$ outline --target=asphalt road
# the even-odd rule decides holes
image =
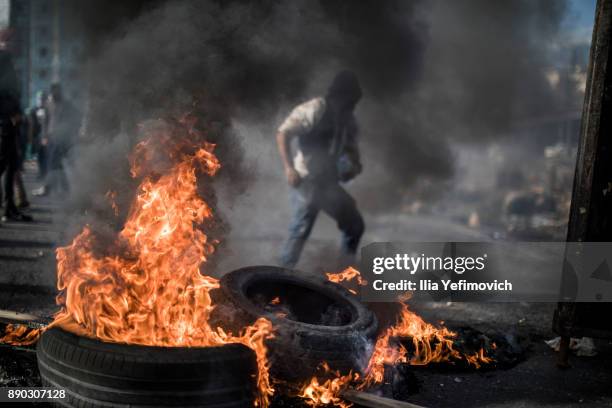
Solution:
[[[523,361],[509,368],[492,370],[454,370],[443,367],[416,367],[412,369],[416,387],[402,396],[408,401],[428,407],[560,407],[612,407],[612,344],[607,341],[597,341],[598,357],[572,357],[572,369],[561,371],[554,366],[554,353],[543,341],[555,336],[550,329],[554,304],[540,304],[424,303],[411,306],[429,322],[444,321],[449,327],[471,327],[489,334],[510,333],[520,340],[525,349]],[[8,309],[42,315],[51,315],[54,310],[55,245],[62,240],[62,225],[53,215],[58,206],[57,199],[31,197],[32,208],[28,212],[36,219],[31,223],[8,223],[0,225],[0,309]],[[402,240],[409,236],[424,241],[448,240],[467,241],[488,240],[487,234],[437,218],[414,217],[402,215],[381,216],[368,219],[368,232],[363,242]],[[284,231],[278,229],[283,220],[258,235],[248,230],[232,230],[225,248],[218,253],[222,258],[217,265],[217,274],[245,265],[274,262]],[[335,255],[338,236],[334,223],[324,218],[319,222],[315,235],[306,248],[299,268],[307,270],[320,271],[329,270],[330,261]],[[26,176],[29,190],[37,186],[33,172],[28,172]],[[6,369],[0,360],[0,386],[8,383],[2,374]]]
[[[53,215],[57,207],[57,200],[47,197],[33,197],[30,191],[39,185],[32,167],[28,166],[24,176],[29,196],[31,207],[25,211],[34,218],[34,222],[8,222],[0,224],[0,285],[20,285],[53,288],[54,284],[55,268],[54,249],[60,235],[60,226],[55,223]]]

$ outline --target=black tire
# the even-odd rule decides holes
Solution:
[[[314,374],[317,367],[325,360],[332,369],[345,373],[350,370],[361,371],[367,363],[377,325],[376,317],[352,294],[343,287],[322,277],[297,271],[271,266],[254,266],[240,269],[225,275],[221,280],[221,289],[223,300],[231,305],[228,309],[236,309],[234,320],[235,328],[249,324],[261,316],[271,321],[275,330],[275,337],[268,341],[268,353],[271,364],[271,373],[274,378],[292,382],[309,380]],[[292,301],[309,302],[308,307],[317,308],[317,302],[324,298],[342,305],[350,316],[347,321],[337,325],[329,325],[315,324],[279,316],[263,308],[252,300],[250,292],[257,285],[264,286],[285,285],[289,288],[302,287],[312,295],[294,295]]]
[[[224,346],[203,348],[155,347],[108,343],[78,336],[57,328],[52,328],[44,333],[38,342],[37,351],[38,363],[43,385],[65,389],[68,397],[56,406],[85,408],[96,407],[165,407],[169,406],[223,408],[252,407],[255,387],[254,377],[257,372],[256,358],[252,350],[242,344],[229,344]]]

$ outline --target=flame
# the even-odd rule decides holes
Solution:
[[[358,388],[362,389],[383,381],[385,365],[394,365],[400,363],[407,363],[413,365],[424,365],[441,362],[464,359],[478,369],[481,363],[488,363],[494,360],[485,356],[482,348],[473,355],[462,354],[454,348],[453,343],[456,333],[444,327],[439,328],[424,321],[420,316],[409,310],[404,298],[400,300],[401,310],[396,324],[388,329],[378,337],[368,364],[363,382]],[[409,357],[409,351],[401,344],[396,339],[411,339],[414,350]]]
[[[492,358],[486,356],[483,348],[480,349],[480,350],[476,352],[472,355],[465,355],[465,359],[467,360],[469,364],[473,365],[477,369],[481,367],[481,364],[486,364],[490,363],[494,361]],[[495,349],[495,347],[491,348]]]
[[[420,317],[409,309],[405,302],[410,298],[409,294],[399,299],[401,309],[396,324],[385,331],[377,339],[365,371],[366,375],[359,386],[361,390],[374,384],[383,382],[385,365],[394,365],[400,363],[407,363],[413,365],[421,365],[462,359],[479,369],[481,364],[491,363],[493,359],[485,356],[485,352],[483,348],[472,355],[461,353],[454,348],[453,342],[457,334],[444,327],[437,327],[426,322]],[[339,273],[326,273],[329,280],[336,283],[354,280],[361,286],[367,285],[367,281],[362,278],[360,272],[352,266]],[[401,339],[410,339],[414,350],[409,352],[398,340]],[[352,293],[356,291],[349,289]]]
[[[0,339],[0,343],[10,344],[16,346],[24,346],[31,345],[36,343],[41,333],[41,329],[32,329],[24,325],[12,324],[8,324],[5,329],[5,334]]]
[[[278,297],[273,298],[270,302],[270,304],[275,305],[277,305],[281,303],[280,297],[276,296]]]
[[[117,195],[116,191],[108,191],[105,195],[105,196],[108,200],[113,210],[115,216],[119,216],[119,208],[117,202],[116,204],[116,199]]]
[[[323,362],[321,365],[324,371],[324,375],[329,377],[330,373],[334,378],[329,378],[323,381],[314,375],[309,382],[303,385],[298,396],[304,399],[307,405],[315,407],[323,405],[333,405],[342,408],[350,408],[353,404],[349,402],[345,402],[340,396],[341,392],[345,390],[350,383],[359,379],[359,375],[351,372],[343,376],[337,371],[332,371],[327,363]]]
[[[57,249],[59,295],[57,301],[61,308],[50,327],[56,325],[72,332],[110,342],[157,346],[205,347],[241,342],[255,351],[259,370],[257,381],[259,392],[255,405],[266,407],[274,390],[270,384],[264,339],[272,337],[272,324],[261,318],[236,336],[208,324],[213,308],[210,291],[219,287],[219,281],[199,271],[214,251],[216,242],[203,232],[203,228],[212,224],[213,210],[198,194],[197,171],[213,177],[220,168],[220,162],[214,154],[215,145],[204,142],[196,146],[190,144],[203,136],[193,127],[194,123],[187,120],[174,125],[164,123],[145,130],[145,140],[137,145],[130,159],[132,177],[142,179],[123,228],[111,245],[102,245],[90,227],[86,226],[70,245]]]
[[[271,384],[269,373],[270,365],[267,356],[267,348],[264,341],[273,337],[273,328],[271,322],[264,318],[259,318],[254,324],[245,328],[240,336],[232,336],[231,333],[227,334],[221,329],[218,329],[224,344],[233,343],[241,343],[252,349],[256,352],[258,369],[257,383],[259,394],[253,405],[259,407],[268,407],[269,403],[269,399],[274,393],[274,389]]]
[[[359,271],[353,267],[350,266],[341,272],[337,273],[326,273],[328,279],[332,282],[339,283],[344,281],[348,282],[355,279],[358,285],[363,286],[367,285],[367,281],[362,278]]]

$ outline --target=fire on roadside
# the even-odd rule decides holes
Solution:
[[[465,354],[464,356],[468,363],[472,365],[476,368],[480,368],[482,364],[487,364],[495,361],[491,358],[486,356],[484,348],[481,348],[476,352],[471,355]],[[491,345],[494,350],[496,346],[493,342]]]
[[[426,322],[419,316],[410,310],[403,299],[400,302],[401,308],[396,325],[390,327],[377,339],[366,370],[363,386],[366,387],[383,381],[385,365],[394,365],[400,363],[407,363],[411,365],[424,365],[452,360],[458,360],[465,356],[453,347],[453,341],[457,334],[444,327],[439,328]],[[398,340],[407,339],[412,342],[413,349],[410,353]]]
[[[363,279],[359,271],[350,266],[341,272],[337,273],[326,273],[328,280],[335,283],[348,282],[355,281],[359,286],[363,286],[367,285],[367,280]],[[347,288],[348,291],[357,296],[357,292],[355,289]]]
[[[492,362],[491,358],[486,357],[482,347],[475,355],[463,354],[454,348],[453,341],[457,334],[444,327],[439,328],[428,323],[409,309],[406,302],[410,296],[399,299],[401,309],[396,324],[390,327],[377,338],[363,378],[356,374],[350,373],[346,375],[331,370],[327,362],[323,362],[322,366],[325,370],[325,381],[315,376],[303,386],[299,395],[309,406],[319,406],[330,405],[346,408],[352,405],[342,399],[341,393],[352,383],[360,391],[383,382],[385,366],[403,363],[414,365],[425,365],[432,363],[463,359],[478,369],[481,364]],[[367,284],[357,269],[350,267],[339,273],[327,273],[328,280],[338,283],[345,281],[355,280],[361,285]],[[410,351],[398,340],[410,340],[414,350]]]
[[[14,324],[8,324],[4,330],[4,335],[0,339],[0,343],[10,344],[17,346],[27,346],[36,343],[40,335],[42,329],[32,329],[24,325]]]
[[[274,391],[269,378],[269,365],[265,340],[274,336],[271,321],[261,318],[236,335],[210,325],[209,319],[214,307],[209,291],[219,287],[218,280],[201,272],[218,243],[203,231],[213,223],[213,210],[198,193],[198,170],[212,178],[221,167],[211,143],[203,143],[197,147],[186,144],[185,140],[198,140],[199,136],[188,121],[179,125],[155,127],[136,148],[130,159],[132,176],[142,179],[124,226],[113,243],[101,246],[93,230],[87,225],[70,245],[57,249],[59,295],[56,302],[62,307],[49,327],[58,326],[77,334],[111,342],[154,346],[209,347],[233,343],[241,343],[253,349],[257,355],[259,395],[254,405],[266,407]],[[407,307],[404,299],[400,299],[401,310],[395,325],[385,330],[376,340],[363,378],[351,372],[345,375],[331,369],[326,362],[321,363],[324,371],[322,378],[315,376],[302,387],[299,395],[310,406],[333,405],[343,408],[352,406],[341,398],[341,392],[352,384],[361,390],[383,381],[385,365],[403,363],[418,365],[463,359],[477,368],[492,361],[482,349],[472,355],[459,352],[452,344],[456,334],[448,329],[427,323]],[[28,331],[26,327],[9,325],[1,341],[20,345],[33,344],[42,330]],[[328,280],[337,283],[355,281],[359,286],[368,285],[357,269],[350,267],[339,273],[327,273]],[[162,172],[150,162],[159,159],[160,151],[165,153],[166,168]],[[399,340],[405,340],[413,344],[409,351]],[[281,298],[273,298],[270,304],[281,304]]]
[[[201,272],[218,244],[203,231],[214,224],[212,207],[199,195],[198,173],[213,177],[222,166],[214,153],[214,145],[206,142],[194,143],[204,138],[191,118],[186,117],[176,123],[156,122],[151,126],[142,128],[145,138],[135,148],[130,158],[131,176],[141,180],[124,226],[112,243],[102,244],[91,227],[86,226],[70,245],[56,249],[59,292],[56,301],[61,308],[48,328],[57,326],[74,333],[108,342],[155,346],[198,347],[219,346],[230,343],[242,343],[255,351],[258,365],[258,395],[255,405],[266,407],[274,390],[269,381],[269,368],[264,341],[273,336],[271,321],[261,318],[238,334],[229,333],[208,323],[213,307],[210,291],[219,287],[218,280]],[[12,328],[8,336],[14,341],[36,340],[38,333],[24,339],[21,329]],[[114,204],[114,192],[107,195]]]
[[[335,406],[342,408],[348,408],[352,406],[352,403],[344,401],[340,396],[341,392],[347,388],[349,384],[359,379],[359,375],[355,373],[349,372],[346,376],[337,371],[332,371],[327,363],[323,362],[321,365],[323,372],[322,377],[327,379],[321,379],[314,375],[309,382],[303,385],[298,396],[303,399],[306,404],[310,406],[316,407],[324,405]]]
[[[419,316],[410,310],[406,302],[410,296],[406,296],[399,299],[400,309],[396,324],[390,327],[381,334],[376,341],[362,380],[358,388],[363,389],[382,382],[384,378],[385,365],[395,365],[401,363],[406,363],[412,365],[422,365],[457,360],[464,360],[469,364],[479,369],[482,364],[493,362],[492,358],[486,356],[484,348],[472,354],[462,353],[453,346],[457,334],[445,327],[438,327],[426,322]],[[355,279],[361,286],[365,282],[356,268],[349,267],[342,272],[334,274],[327,274],[329,281],[340,282]],[[407,341],[412,344],[412,349],[408,350],[399,340]]]
[[[353,267],[350,266],[341,272],[337,273],[326,273],[328,280],[332,282],[339,283],[346,281],[348,282],[354,280],[356,281],[358,285],[363,286],[367,285],[367,280],[363,279],[359,271]]]

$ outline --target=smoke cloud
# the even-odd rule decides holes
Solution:
[[[128,176],[127,155],[137,140],[135,124],[150,118],[178,116],[188,111],[199,117],[199,123],[216,143],[223,167],[217,182],[224,196],[233,197],[246,192],[247,198],[276,196],[285,189],[273,135],[278,124],[295,104],[325,92],[326,86],[338,69],[351,68],[361,77],[365,95],[356,112],[359,121],[364,173],[351,187],[364,207],[371,210],[392,209],[418,181],[428,180],[441,186],[453,178],[453,142],[485,142],[504,133],[515,121],[547,111],[555,104],[555,96],[547,85],[543,69],[551,64],[551,52],[565,9],[564,2],[548,0],[467,1],[358,1],[244,1],[74,2],[74,15],[87,27],[90,50],[84,63],[89,83],[84,142],[75,155],[75,188],[68,206],[72,214],[87,209],[86,220],[116,220],[104,197],[108,190],[116,191],[119,207],[125,212],[134,190],[134,181]],[[251,207],[250,215],[275,218]]]

